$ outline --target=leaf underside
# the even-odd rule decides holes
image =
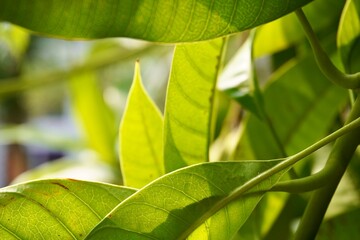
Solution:
[[[83,239],[100,221],[108,213],[119,203],[135,192],[135,190],[112,185],[68,179],[66,180],[52,179],[54,180],[41,180],[7,187],[0,189],[0,239]]]
[[[175,50],[167,94],[164,125],[164,153],[165,169],[168,172],[190,165],[203,162],[208,160],[208,151],[211,138],[211,121],[215,90],[218,74],[220,61],[224,43],[224,39],[216,39],[211,41],[182,45],[178,45]]]
[[[87,239],[130,239],[183,239],[192,234],[189,239],[230,239],[246,220],[263,195],[260,191],[268,189],[279,180],[282,173],[276,174],[257,185],[237,200],[226,205],[225,201],[235,189],[264,171],[276,165],[279,161],[244,161],[242,162],[219,162],[199,164],[176,171],[166,175],[151,183],[123,202],[102,221],[89,235]],[[220,206],[219,209],[212,209],[215,205]]]
[[[228,0],[224,1],[202,0],[177,1],[173,0],[91,0],[83,1],[61,0],[53,0],[49,1],[35,0],[30,1],[24,0],[1,0],[0,20],[13,23],[39,33],[57,37],[83,39],[114,37],[127,37],[159,42],[182,42],[206,40],[246,30],[281,17],[312,1],[310,0]]]

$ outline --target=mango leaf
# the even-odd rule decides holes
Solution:
[[[345,5],[343,13],[341,17],[340,23],[337,40],[337,44],[340,52],[342,62],[347,72],[353,72],[360,71],[359,62],[358,58],[360,50],[360,0],[348,0]],[[356,64],[354,64],[354,60],[358,60]]]
[[[357,224],[360,220],[360,209],[355,209],[348,212],[327,220],[322,224],[318,234],[316,240],[326,240],[333,239],[350,240],[354,239],[354,236],[360,236],[360,230]]]
[[[118,186],[98,183],[81,181],[68,179],[64,180],[55,179],[53,180],[44,180],[36,181],[15,185],[0,189],[0,239],[83,239],[95,225],[119,203],[134,193],[135,190]]]
[[[272,124],[286,150],[287,154],[291,155],[299,151],[324,136],[328,130],[339,110],[345,103],[347,99],[347,92],[329,82],[323,75],[317,67],[313,58],[310,56],[299,61],[292,61],[282,67],[273,75],[264,91],[264,95],[265,109]],[[238,150],[236,155],[238,159],[268,159],[281,157],[282,155],[271,132],[266,124],[260,121],[254,116],[250,116],[247,120],[246,126],[240,141]]]
[[[347,92],[328,81],[317,68],[315,61],[310,57],[297,61],[290,62],[275,72],[269,83],[265,88],[264,93],[265,110],[283,146],[288,154],[294,154],[324,136],[333,122],[340,109],[345,103],[347,99]],[[236,157],[242,159],[251,158],[258,159],[275,158],[283,156],[269,127],[265,122],[261,121],[255,116],[252,115],[247,118],[243,134],[241,137]],[[281,210],[286,200],[278,201],[281,196],[277,193],[266,194],[266,201],[261,202],[264,208],[250,218],[261,227],[254,229],[262,240]],[[241,236],[248,233],[242,232]]]
[[[254,43],[254,56],[257,57],[269,54],[272,54],[298,44],[301,40],[306,40],[305,35],[299,21],[294,13],[293,13],[281,18],[260,27],[256,30],[256,37]],[[307,5],[303,9],[312,26],[314,31],[317,32],[324,33],[324,31],[337,31],[333,26],[338,24],[339,15],[343,9],[344,1],[332,0],[316,0],[311,4]]]
[[[92,71],[74,75],[69,83],[71,96],[72,106],[75,115],[80,123],[85,136],[85,138],[90,147],[94,149],[99,155],[102,160],[113,165],[117,165],[117,158],[115,152],[115,122],[114,117],[111,111],[104,101],[101,89],[97,81],[96,73]]]
[[[284,170],[276,174],[256,185],[239,198],[233,199],[231,194],[239,187],[266,170],[276,165],[281,160],[271,161],[215,162],[195,165],[172,172],[151,183],[121,203],[88,235],[86,239],[184,239],[190,235],[189,239],[230,239],[245,221],[261,198],[266,190],[275,184],[283,174]]]
[[[254,35],[252,32],[247,39],[235,54],[233,57],[225,67],[220,76],[218,84],[218,89],[225,92],[231,98],[240,103],[242,107],[249,111],[260,118],[262,118],[262,114],[261,110],[263,106],[259,106],[262,102],[261,95],[259,91],[257,79],[254,73],[253,59],[252,50]]]
[[[269,1],[259,0],[245,0],[241,1],[235,0],[220,1],[206,0],[178,1],[170,0],[142,0],[138,1],[128,0],[89,0],[85,2],[68,0],[54,0],[50,1],[34,0],[30,2],[26,0],[1,0],[0,20],[11,22],[39,33],[66,38],[90,38],[123,37],[136,38],[160,42],[180,42],[206,40],[245,30],[273,20],[293,11],[298,8],[312,1],[310,0],[298,0],[294,1],[284,0],[273,0]]]
[[[212,41],[182,45],[178,45],[175,50],[166,100],[164,134],[164,154],[165,168],[167,172],[189,165],[206,161],[208,160],[209,145],[211,140],[211,121],[216,84],[224,43],[224,39],[217,39]]]
[[[130,91],[120,128],[120,159],[124,182],[128,186],[137,187],[141,187],[164,174],[163,155],[163,119],[160,112],[154,103],[147,94],[142,84],[141,80],[139,63],[137,61],[135,68],[134,80]]]

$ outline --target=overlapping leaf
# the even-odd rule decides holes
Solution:
[[[351,72],[355,72],[360,71],[360,67],[359,66],[360,62],[358,57],[360,52],[360,0],[347,0],[341,19],[338,34],[338,40],[337,44],[341,55],[342,61],[346,71]]]
[[[211,119],[214,101],[215,89],[224,42],[223,38],[211,41],[177,46],[175,50],[172,68],[169,83],[165,110],[164,143],[164,154],[165,168],[167,172],[189,165],[206,161],[208,160],[208,151],[211,138]]]
[[[141,187],[164,174],[163,151],[163,119],[159,110],[147,94],[142,84],[141,80],[139,64],[137,62],[135,69],[133,84],[130,91],[127,104],[120,127],[120,153],[121,167],[125,184],[134,187]]]
[[[59,0],[44,1],[40,0],[29,1],[25,0],[1,0],[0,20],[11,22],[40,33],[68,38],[93,38],[116,37],[128,37],[160,42],[173,42],[196,41],[210,39],[245,30],[276,19],[310,2],[311,0],[230,0],[223,1],[203,0],[180,1],[170,0],[89,0],[85,1]]]
[[[269,55],[295,45],[306,38],[299,21],[294,13],[293,13],[260,27],[257,30],[256,36],[254,44],[255,50],[254,55],[256,57],[264,55]],[[319,32],[321,33],[331,30],[336,30],[333,26],[337,24],[340,12],[343,9],[344,1],[332,0],[317,0],[303,8],[303,9],[315,32]]]
[[[118,204],[135,192],[135,190],[112,185],[72,180],[57,180],[44,180],[25,183],[0,189],[0,239],[84,239],[96,224]]]
[[[199,164],[173,172],[151,183],[123,202],[113,211],[88,235],[87,239],[177,239],[183,239],[190,235],[189,239],[230,239],[245,221],[261,198],[264,190],[268,189],[276,183],[281,176],[283,172],[277,173],[249,190],[235,201],[228,201],[233,191],[262,172],[276,165],[279,161],[272,161],[217,162]]]
[[[253,50],[254,32],[251,32],[247,39],[226,66],[223,71],[220,78],[218,86],[219,90],[225,91],[224,92],[236,101],[240,103],[243,108],[249,111],[261,119],[263,116],[263,105],[262,98],[257,79],[255,72],[253,60]]]
[[[266,111],[280,139],[288,154],[294,154],[324,136],[339,110],[347,100],[347,92],[329,82],[322,74],[316,66],[315,61],[309,57],[297,62],[291,62],[279,70],[279,74],[274,74],[270,83],[266,88],[264,92],[264,99]],[[240,142],[240,147],[237,154],[238,158],[246,158],[265,159],[281,157],[282,155],[272,133],[267,125],[259,120],[254,116],[250,116],[247,122],[246,128]]]

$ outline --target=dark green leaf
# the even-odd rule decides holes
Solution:
[[[294,61],[287,64],[276,73],[273,76],[264,92],[264,99],[266,111],[284,147],[289,155],[293,154],[303,149],[318,140],[326,134],[336,115],[347,100],[347,92],[328,81],[318,69],[314,60],[308,57],[300,61]],[[265,123],[261,122],[254,116],[250,116],[247,121],[247,124],[239,146],[238,158],[246,158],[265,159],[281,157],[282,155],[272,133],[269,128]]]

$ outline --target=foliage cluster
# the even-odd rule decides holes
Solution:
[[[21,62],[31,34],[39,34],[68,41],[117,37],[135,38],[157,43],[133,52],[109,45],[106,51],[92,49],[83,64],[36,75],[37,81],[26,75],[8,76],[0,81],[0,98],[6,99],[22,91],[29,91],[38,86],[68,80],[72,104],[82,124],[87,140],[86,146],[97,152],[98,160],[53,162],[39,169],[32,169],[17,179],[18,183],[0,189],[0,239],[291,239],[351,239],[360,234],[357,224],[360,208],[359,193],[360,179],[358,146],[360,142],[360,100],[357,96],[360,80],[360,0],[339,1],[335,0],[233,0],[221,1],[203,0],[181,1],[155,0],[90,0],[86,1],[54,0],[50,1],[2,0],[0,10],[1,27],[4,36],[1,40],[17,62]],[[115,138],[117,117],[104,99],[97,77],[98,70],[114,63],[148,55],[151,51],[159,53],[161,44],[175,44],[164,106],[158,105],[146,90],[141,77],[140,61],[136,61],[133,80],[121,120],[118,137]],[[56,172],[77,168],[86,175],[94,174],[89,168],[106,174],[88,181],[61,178],[37,180],[49,176],[49,172]],[[0,130],[12,140],[22,126]],[[73,143],[72,148],[84,148]],[[157,79],[149,79],[150,83],[155,84]],[[15,24],[29,30],[19,29]]]

